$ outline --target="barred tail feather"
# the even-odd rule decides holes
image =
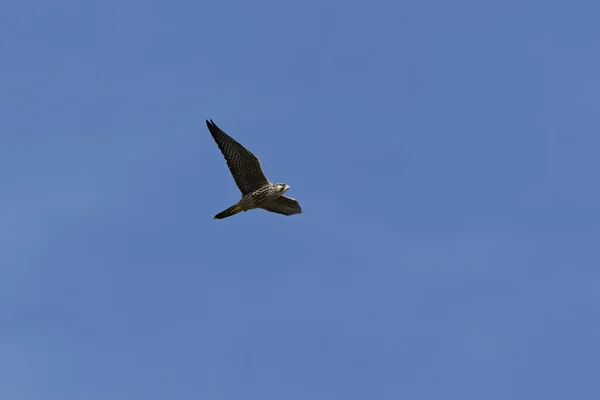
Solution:
[[[219,213],[214,216],[214,219],[221,219],[229,217],[234,215],[242,211],[244,211],[236,204],[223,211]]]

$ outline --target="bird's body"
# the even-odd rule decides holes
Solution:
[[[246,195],[243,195],[240,201],[233,206],[215,216],[215,219],[221,219],[235,214],[239,212],[263,207],[273,203],[282,196],[284,192],[288,190],[289,186],[282,184],[278,184],[268,183],[262,187]]]
[[[206,120],[207,126],[224,157],[238,187],[242,193],[242,197],[239,202],[218,214],[213,218],[220,219],[234,215],[240,212],[257,208],[261,208],[271,212],[287,215],[302,213],[301,207],[295,199],[283,196],[286,191],[290,189],[289,185],[281,183],[272,183],[268,181],[261,169],[259,159],[214,124],[212,120]]]

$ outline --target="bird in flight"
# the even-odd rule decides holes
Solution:
[[[285,215],[299,214],[303,211],[295,199],[282,195],[292,187],[283,183],[270,183],[263,173],[258,158],[223,131],[211,120],[206,120],[207,127],[222,153],[237,186],[243,195],[238,203],[215,215],[213,219],[222,219],[250,209],[261,208],[268,211]]]

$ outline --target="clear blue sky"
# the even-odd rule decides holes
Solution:
[[[190,399],[213,400],[415,400],[600,399],[600,192],[598,174],[600,170],[600,4],[596,1],[277,1],[30,1],[7,2],[0,13],[0,246],[0,398],[10,400],[119,400]],[[203,122],[208,117],[259,156],[268,178],[293,186],[289,194],[299,200],[305,213],[290,218],[255,210],[218,222],[211,217],[240,199],[222,156]]]

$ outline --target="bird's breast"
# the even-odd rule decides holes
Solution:
[[[266,186],[244,196],[242,202],[246,205],[254,207],[260,207],[264,205],[268,204],[272,202],[282,195],[281,193],[275,190],[271,186]]]

